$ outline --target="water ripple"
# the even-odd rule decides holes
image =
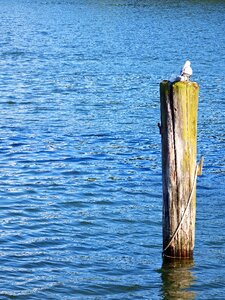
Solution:
[[[0,119],[0,149],[1,153],[0,198],[1,203],[0,216],[0,299],[166,299],[168,295],[189,299],[216,299],[224,294],[224,270],[221,263],[224,259],[223,213],[224,209],[224,125],[223,68],[217,68],[225,59],[223,26],[225,7],[223,1],[182,3],[159,1],[115,1],[61,1],[3,1],[1,3],[0,80],[1,84]],[[159,82],[178,70],[186,58],[191,59],[194,71],[193,78],[200,83],[199,111],[198,152],[205,156],[203,176],[198,178],[195,263],[181,268],[161,268],[161,214],[162,208],[160,136],[157,125],[159,121]],[[177,30],[181,26],[187,30]]]

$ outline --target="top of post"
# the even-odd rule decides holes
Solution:
[[[189,86],[196,88],[196,89],[200,87],[199,86],[197,82],[191,81],[178,81],[172,82],[169,80],[163,80],[160,84],[164,85],[162,86],[174,87],[178,88],[191,87]]]

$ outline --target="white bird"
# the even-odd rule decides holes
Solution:
[[[192,73],[192,69],[190,65],[191,64],[189,60],[187,60],[181,70],[180,74],[182,78],[181,81],[188,81],[190,80],[190,76],[191,76],[193,72]]]

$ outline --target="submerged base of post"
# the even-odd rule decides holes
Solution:
[[[195,293],[191,291],[191,287],[194,282],[194,277],[192,273],[192,269],[194,265],[194,259],[170,259],[164,258],[161,270],[162,287],[163,299],[195,299]]]
[[[193,256],[195,233],[196,203],[196,181],[198,170],[196,163],[197,141],[197,122],[198,94],[199,88],[197,83],[193,82],[178,82],[172,83],[168,81],[163,81],[160,85],[161,123],[162,151],[162,168],[163,190],[163,255],[168,257],[183,258],[189,258]]]

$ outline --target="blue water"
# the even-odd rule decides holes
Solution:
[[[0,180],[0,299],[97,299],[224,299],[225,289],[225,218],[225,154],[225,102],[224,91],[225,71],[225,2],[219,1],[86,0],[1,0],[0,13]],[[203,175],[197,179],[197,213],[195,253],[193,261],[163,265],[161,254],[162,248],[162,234],[161,141],[157,125],[160,118],[159,105],[159,82],[178,71],[186,59],[191,59],[193,70],[193,80],[200,84],[198,133],[198,157],[205,155]]]

